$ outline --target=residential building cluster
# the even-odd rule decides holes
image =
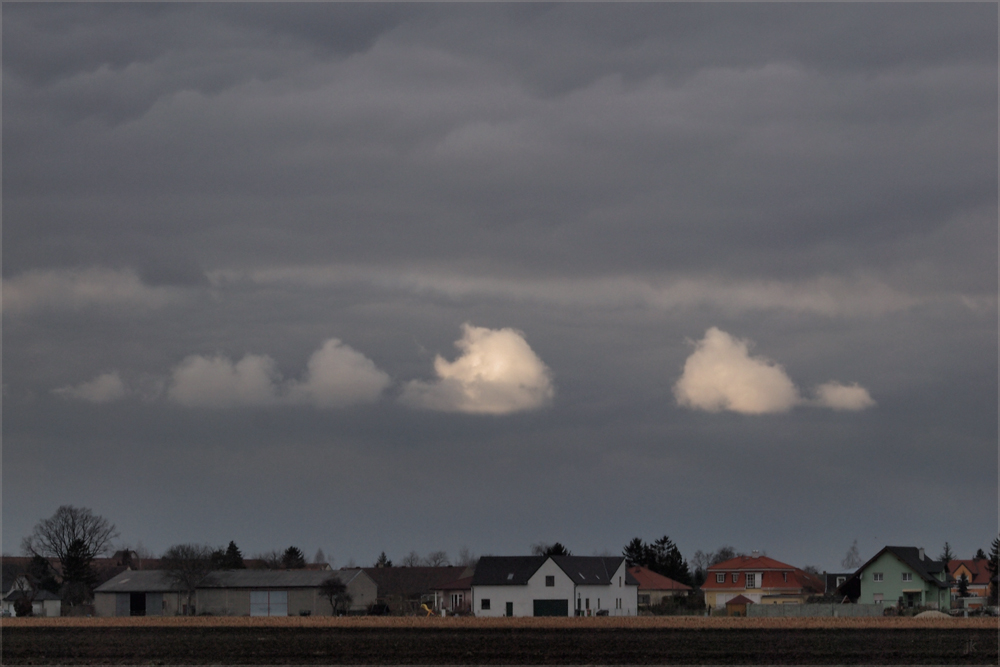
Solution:
[[[759,554],[740,555],[708,566],[701,587],[691,587],[639,565],[630,564],[624,557],[577,556],[569,555],[483,556],[471,566],[388,566],[335,569],[324,563],[306,565],[298,569],[215,569],[184,589],[158,559],[140,559],[135,552],[120,551],[111,558],[94,560],[102,582],[93,589],[92,612],[98,616],[167,616],[191,614],[250,616],[276,616],[352,614],[403,614],[501,616],[634,616],[683,601],[703,600],[703,606],[691,605],[692,613],[724,613],[748,616],[753,605],[805,605],[821,599],[842,604],[877,605],[886,610],[976,608],[986,606],[992,577],[987,559],[938,561],[928,557],[923,548],[887,546],[853,572],[816,574]],[[63,613],[59,595],[30,586],[26,569],[29,558],[5,558],[3,562],[3,613],[15,613],[15,604],[32,590],[31,609],[35,616],[57,616]]]

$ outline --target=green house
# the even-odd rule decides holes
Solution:
[[[899,606],[903,608],[924,607],[942,610],[950,609],[950,591],[946,563],[927,558],[923,548],[911,547],[886,546],[856,572],[850,581],[844,584],[845,591],[850,583],[859,594],[856,602],[864,604],[882,603],[886,606]]]

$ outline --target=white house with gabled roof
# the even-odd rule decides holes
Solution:
[[[638,583],[628,572],[624,557],[528,556],[504,557],[484,556],[478,561],[472,581],[472,610],[476,616],[494,617],[507,616],[585,616],[593,615],[636,616]]]

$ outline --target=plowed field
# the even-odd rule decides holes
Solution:
[[[837,627],[797,627],[792,623],[667,623],[578,623],[570,619],[538,625],[513,619],[449,623],[450,619],[427,619],[440,622],[324,622],[320,619],[281,619],[277,622],[252,619],[179,619],[175,623],[145,619],[82,619],[17,621],[2,624],[2,664],[573,664],[999,664],[997,624],[956,620],[948,627],[878,622]]]

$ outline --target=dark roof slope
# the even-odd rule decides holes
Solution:
[[[365,573],[374,580],[377,586],[377,593],[380,598],[391,597],[400,597],[404,599],[415,599],[434,590],[440,590],[441,586],[451,583],[460,578],[466,570],[464,566],[439,566],[397,567],[384,567],[362,568]]]
[[[548,557],[544,556],[481,556],[477,564],[472,582],[472,586],[522,585],[526,585],[531,576],[545,563]]]
[[[885,552],[891,553],[898,559],[924,580],[940,588],[950,588],[949,582],[939,580],[936,575],[944,571],[947,579],[947,566],[945,562],[933,560],[926,557],[920,558],[920,549],[916,547],[894,546],[886,546],[856,571],[848,582],[844,584],[844,589],[858,579],[859,575],[865,570]]]
[[[552,560],[578,585],[606,585],[611,583],[611,578],[625,559],[621,557],[554,556],[551,556]]]
[[[526,585],[535,572],[550,558],[576,585],[609,585],[614,574],[624,561],[624,557],[574,556],[485,556],[480,558],[471,582],[475,586]],[[639,584],[626,569],[626,581],[630,586]]]

